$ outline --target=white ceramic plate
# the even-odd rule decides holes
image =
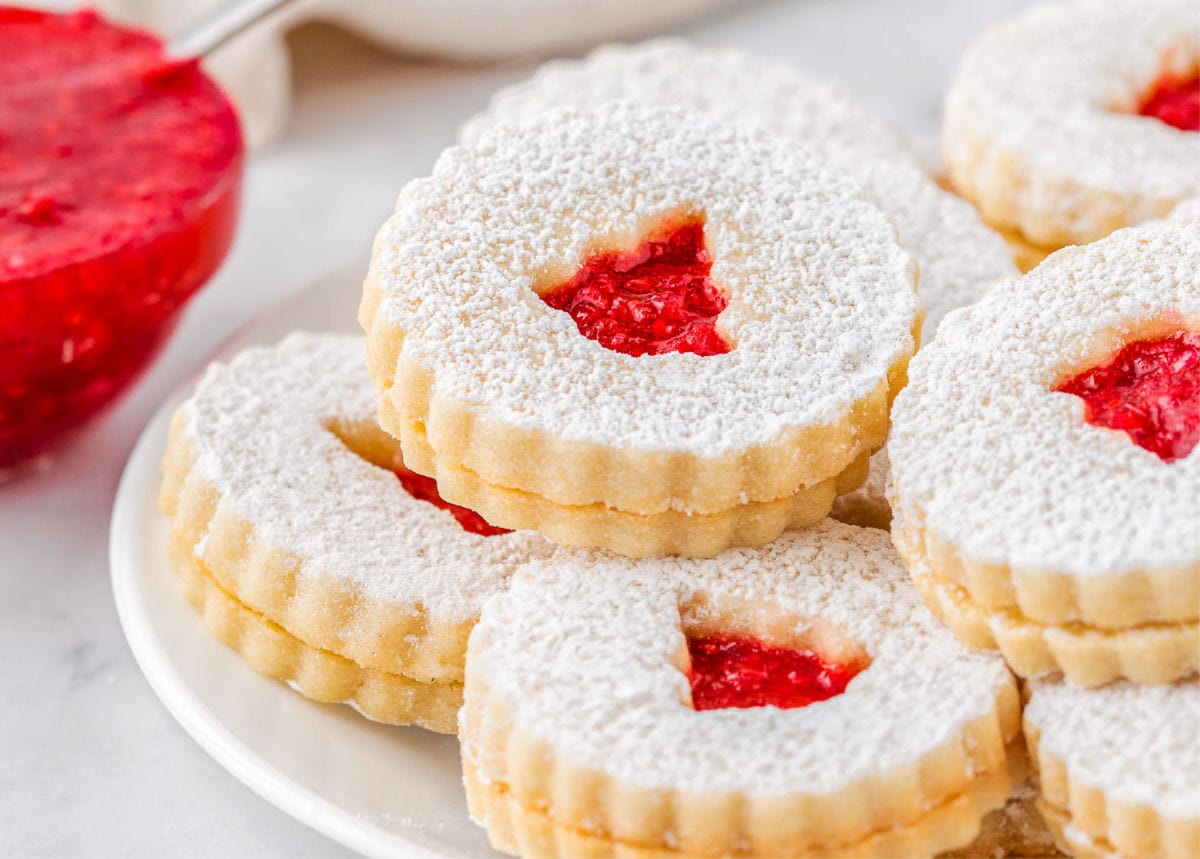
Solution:
[[[252,671],[237,655],[209,636],[196,612],[185,602],[166,554],[166,524],[155,503],[160,481],[159,465],[170,415],[186,391],[182,391],[163,405],[148,425],[131,454],[116,495],[109,541],[112,584],[121,624],[139,666],[163,703],[189,734],[230,773],[285,812],[347,847],[374,856],[453,857],[498,857],[466,814],[456,739],[411,728],[397,728],[371,723],[343,705],[319,705]],[[231,340],[219,353],[222,358],[250,344],[274,342],[293,329],[358,331],[355,319],[362,271],[348,269],[322,281],[305,294],[270,313]]]

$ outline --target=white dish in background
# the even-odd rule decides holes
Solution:
[[[467,818],[456,739],[413,728],[398,728],[372,723],[345,706],[317,704],[254,672],[232,651],[209,635],[200,617],[183,597],[166,555],[166,522],[157,507],[159,466],[171,414],[186,389],[163,404],[143,432],[126,465],[115,500],[109,540],[112,586],[122,627],[139,666],[163,704],[191,736],[230,773],[286,813],[349,848],[373,856],[454,857],[477,859],[500,856],[489,848],[484,833]],[[274,342],[295,328],[353,332],[362,272],[356,269],[337,273],[252,324],[223,347],[216,357],[225,357],[248,345]]]
[[[537,0],[299,0],[291,3],[206,56],[205,67],[237,103],[249,143],[256,149],[279,138],[284,133],[291,110],[291,60],[286,40],[287,32],[308,21],[322,21],[350,31],[384,49],[412,57],[483,63],[578,51],[602,41],[636,39],[710,12],[733,0],[659,0],[650,4],[641,0]],[[118,21],[148,28],[168,39],[181,35],[227,0],[96,0],[95,5]],[[32,0],[33,5],[60,6],[64,0]]]

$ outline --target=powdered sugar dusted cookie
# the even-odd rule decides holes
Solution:
[[[1018,675],[1037,676],[1060,670],[1079,683],[1095,686],[1123,676],[1144,683],[1162,683],[1196,672],[1200,640],[1200,528],[1200,332],[1200,221],[1184,212],[1175,218],[1125,230],[1088,246],[1060,251],[1026,276],[998,284],[981,303],[947,317],[937,340],[912,363],[909,385],[896,400],[890,444],[894,539],[931,607],[974,646],[998,645]]]
[[[170,519],[170,557],[184,578],[185,588],[219,638],[239,650],[257,670],[293,682],[302,692],[319,700],[349,700],[373,718],[450,730],[460,694],[466,637],[485,599],[504,588],[516,565],[547,552],[550,546],[534,534],[501,532],[471,512],[442,503],[432,481],[405,470],[396,443],[378,428],[362,338],[295,334],[273,347],[249,349],[227,364],[214,364],[173,418],[160,503]]]
[[[1011,786],[1007,746],[1018,737],[1018,700],[1011,676],[999,657],[965,649],[924,610],[884,532],[826,520],[757,549],[733,549],[712,560],[670,558],[635,562],[601,552],[565,551],[521,570],[508,594],[489,602],[470,640],[460,734],[473,816],[487,826],[495,847],[527,856],[927,855],[971,841],[985,812],[1003,804]]]
[[[497,92],[487,109],[464,125],[459,140],[470,143],[495,124],[524,124],[553,108],[564,106],[593,108],[612,100],[693,108],[723,122],[765,132],[793,145],[806,147],[845,171],[897,227],[900,245],[912,255],[920,270],[919,296],[925,312],[924,338],[931,338],[945,312],[976,301],[993,282],[1017,271],[1002,239],[982,223],[971,205],[944,191],[922,172],[920,162],[903,136],[886,121],[869,113],[836,87],[807,78],[785,64],[754,59],[733,50],[705,49],[667,38],[631,46],[605,46],[581,61],[556,60],[546,64],[530,79]],[[891,514],[882,490],[888,472],[885,453],[872,459],[871,476],[863,487],[838,499],[832,515],[853,523],[886,527]]]
[[[862,108],[836,86],[807,78],[786,64],[755,59],[733,50],[704,49],[673,38],[632,45],[611,45],[600,48],[583,60],[555,60],[544,65],[531,79],[498,91],[485,110],[465,124],[458,137],[468,145],[496,124],[524,124],[557,107],[593,108],[612,100],[692,108],[720,121],[766,133],[810,150],[843,170],[897,227],[901,246],[911,253],[921,270],[920,297],[926,312],[925,333],[928,339],[947,311],[976,301],[993,282],[1016,271],[1001,239],[983,224],[971,206],[943,191],[921,171],[921,163],[903,135],[883,119]]]
[[[1039,5],[986,31],[965,53],[945,102],[943,153],[954,186],[979,206],[987,222],[1030,245],[1049,250],[1069,244],[1093,241],[1116,229],[1167,214],[1176,201],[1200,191],[1200,78],[1200,8],[1191,0],[1072,0]]]
[[[1085,690],[1067,682],[1050,680],[1030,682],[1024,716],[1025,732],[1038,773],[1041,795],[1039,806],[1063,849],[1078,857],[1180,857],[1200,855],[1200,701],[1200,682],[1194,679],[1160,687],[1141,687],[1122,682],[1096,690]]]
[[[499,126],[472,146],[445,152],[431,177],[409,184],[378,239],[361,311],[383,427],[400,438],[409,467],[436,477],[445,496],[506,527],[536,527],[560,543],[604,546],[629,555],[712,554],[730,545],[767,543],[787,527],[824,517],[835,495],[862,483],[866,458],[884,442],[889,397],[900,384],[919,320],[912,261],[895,242],[893,228],[848,180],[805,151],[680,110],[614,103],[591,112],[555,111],[522,127]]]
[[[610,101],[621,100],[642,104],[685,107],[799,142],[827,157],[834,155],[849,163],[874,159],[899,161],[918,168],[921,162],[902,134],[885,120],[866,111],[834,85],[808,80],[787,64],[754,59],[736,50],[703,48],[679,39],[659,39],[632,45],[605,45],[581,60],[553,60],[542,65],[530,78],[497,91],[483,111],[466,122],[458,135],[461,143],[470,145],[496,124],[522,125],[557,107],[593,108]]]

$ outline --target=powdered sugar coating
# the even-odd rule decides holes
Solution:
[[[259,544],[294,554],[300,560],[299,576],[329,577],[372,598],[423,608],[426,614],[442,622],[461,622],[476,616],[485,599],[504,588],[516,565],[550,551],[550,545],[533,533],[521,532],[485,537],[464,531],[450,513],[409,495],[391,471],[371,464],[350,450],[328,427],[332,424],[375,425],[375,394],[365,369],[363,337],[294,333],[273,347],[250,348],[227,363],[212,364],[183,408],[186,415],[185,436],[195,456],[195,472],[219,492],[218,507],[250,523]]]
[[[1131,442],[1126,434],[1086,424],[1084,401],[1053,389],[1065,378],[1107,360],[1126,342],[1200,326],[1200,221],[1184,216],[1118,232],[1092,245],[1060,251],[1026,276],[998,283],[978,305],[948,315],[936,341],[912,360],[908,386],[896,399],[888,448],[892,466],[890,499],[897,514],[925,529],[977,562],[1006,565],[1037,575],[1041,571],[1095,577],[1159,567],[1200,570],[1200,453],[1169,464]]]
[[[562,439],[644,450],[669,450],[710,457],[768,442],[797,427],[833,424],[880,385],[893,365],[914,348],[910,330],[917,311],[912,260],[896,245],[891,224],[845,179],[812,155],[685,111],[615,104],[590,112],[556,111],[522,128],[499,127],[472,146],[444,152],[430,177],[411,182],[377,239],[372,275],[383,291],[380,313],[404,333],[402,357],[416,360],[433,375],[434,395],[478,406],[489,419]],[[601,248],[631,247],[663,221],[686,214],[703,214],[713,279],[731,298],[718,324],[736,346],[730,353],[708,357],[676,353],[635,357],[611,351],[580,334],[570,316],[547,306],[536,294],[570,277],[587,255]]]
[[[542,65],[531,78],[495,92],[484,111],[464,123],[458,141],[471,146],[496,124],[525,125],[554,107],[594,108],[609,101],[622,100],[641,104],[687,107],[732,124],[768,132],[803,145],[825,157],[851,163],[868,159],[899,160],[919,168],[920,161],[901,133],[883,119],[863,110],[842,90],[831,84],[808,80],[784,63],[753,59],[734,49],[702,49],[680,39],[657,39],[637,44],[601,46],[582,60],[553,60]]]
[[[661,39],[630,46],[612,45],[599,48],[582,61],[556,60],[543,65],[530,79],[499,91],[484,110],[460,129],[459,140],[469,145],[495,124],[525,124],[554,107],[594,108],[611,100],[691,108],[731,125],[757,130],[810,149],[846,172],[897,227],[901,246],[912,254],[920,269],[920,297],[926,312],[926,334],[931,336],[945,312],[977,300],[994,281],[1017,272],[1004,240],[982,223],[972,205],[942,190],[922,172],[920,162],[899,130],[854,103],[848,94],[828,84],[808,79],[786,64],[755,59],[733,50],[703,49],[675,39]]]
[[[1035,680],[1029,682],[1030,699],[1024,710],[1025,721],[1039,731],[1039,747],[1064,762],[1072,781],[1103,791],[1107,801],[1146,805],[1167,817],[1186,820],[1200,818],[1200,681],[1194,679],[1163,686],[1139,686],[1123,682],[1096,689],[1086,689],[1062,680]]]
[[[943,147],[952,171],[963,170],[972,174],[955,181],[995,197],[981,201],[986,215],[990,207],[1037,244],[1091,241],[1116,228],[1166,214],[1173,202],[1200,191],[1200,134],[1181,131],[1137,112],[1142,97],[1164,70],[1190,74],[1200,60],[1200,6],[1190,0],[1070,0],[1041,4],[984,32],[965,53],[946,99]]]
[[[829,795],[864,779],[908,765],[959,736],[967,722],[996,712],[998,696],[1013,682],[998,655],[969,651],[924,610],[885,532],[825,520],[758,549],[734,549],[710,560],[667,558],[636,562],[596,551],[565,551],[522,568],[509,593],[488,603],[471,639],[468,670],[485,676],[490,698],[502,701],[517,729],[549,744],[562,759],[638,788],[702,793],[741,792],[756,796],[791,793]],[[767,606],[786,620],[787,631],[802,633],[820,618],[866,649],[872,661],[839,696],[798,709],[757,708],[696,711],[690,708],[688,678],[673,662],[684,649],[684,629],[717,613],[738,612],[737,606]]]

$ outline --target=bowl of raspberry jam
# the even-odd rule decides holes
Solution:
[[[244,159],[243,139],[234,106],[194,60],[170,59],[157,36],[115,25],[88,11],[64,15],[0,5],[0,277],[0,480],[61,442],[101,412],[137,379],[170,335],[186,303],[213,275],[229,251],[237,220]]]

